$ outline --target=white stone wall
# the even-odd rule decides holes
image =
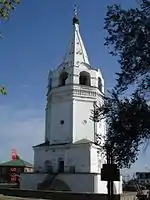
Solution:
[[[105,134],[105,121],[103,120],[95,124],[91,118],[93,116],[92,112],[94,109],[94,102],[98,102],[97,104],[99,105],[100,100],[101,100],[99,96],[95,95],[95,97],[90,93],[94,92],[89,90],[86,91],[89,92],[89,99],[85,94],[85,96],[81,98],[81,97],[76,95],[76,97],[74,97],[73,104],[73,142],[75,142],[83,139],[87,139],[93,142],[95,142],[95,133],[104,136]],[[80,88],[79,89],[80,91]]]
[[[52,103],[49,109],[51,110],[50,115],[50,125],[49,129],[50,139],[50,144],[68,143],[72,141],[72,133],[71,135],[72,129],[72,101],[68,100],[69,101],[65,101]],[[63,122],[63,124],[60,123]]]
[[[35,148],[34,155],[34,163],[35,171],[39,170],[37,171],[45,172],[45,161],[48,160],[52,163],[52,165],[54,172],[57,172],[58,171],[58,167],[59,159],[60,159],[64,160],[65,172],[69,172],[71,166],[75,166],[75,171],[78,172],[90,172],[90,146],[89,144],[85,144],[79,145],[81,144],[75,144],[77,145],[68,146],[70,145],[63,146],[45,147]]]
[[[91,146],[90,151],[90,163],[91,161],[90,168],[91,168],[90,171],[92,173],[100,173],[101,172],[102,160],[100,157],[98,152],[100,151],[98,149]]]
[[[101,181],[101,176],[102,175],[98,174],[94,176],[94,184],[95,182],[94,186],[95,185],[94,189],[94,193],[100,193],[107,194],[108,190],[107,189],[107,181]],[[119,181],[114,181],[114,188],[115,186],[114,190],[114,193],[117,194],[121,194],[123,193],[122,186],[122,179],[119,183]]]
[[[87,174],[58,174],[55,179],[58,179],[63,181],[68,185],[71,190],[71,191],[76,192],[93,192],[94,190],[93,180],[93,175]],[[20,189],[29,189],[36,190],[37,188],[38,183],[42,182],[47,175],[48,174],[21,174],[21,180]],[[80,179],[80,183],[79,185],[79,181]]]
[[[48,103],[46,109],[46,134],[45,138],[47,138],[50,142],[50,144],[69,143],[75,142],[83,139],[87,139],[93,142],[95,141],[94,130],[94,123],[91,119],[94,101],[98,104],[102,104],[102,98],[99,96],[100,94],[97,88],[90,88],[86,86],[75,85],[73,86],[69,86],[61,87],[52,91],[50,96],[48,96]],[[99,123],[95,123],[95,132],[99,133],[104,136],[105,132],[105,124],[103,120]],[[61,120],[63,120],[65,124],[61,124]]]
[[[64,181],[71,189],[71,191],[76,192],[82,193],[87,192],[92,192],[94,191],[94,187],[93,180],[94,182],[93,175],[91,174],[65,174],[67,175],[63,174],[60,174],[57,178]]]
[[[46,113],[45,133],[45,137],[50,143],[51,144],[68,143],[72,141],[72,123],[71,125],[72,119],[72,100],[70,95],[72,90],[72,86],[65,86],[67,87],[62,87],[56,88],[51,91],[51,93],[49,93],[47,98]],[[61,122],[63,119],[64,123],[62,125]]]
[[[107,194],[107,182],[105,181],[101,181],[101,176],[102,175],[98,174],[94,176],[94,193],[100,193]]]
[[[102,153],[100,147],[94,144],[92,144],[90,148],[90,172],[93,173],[101,173],[101,169],[106,162],[106,159]]]
[[[75,142],[83,139],[87,139],[93,142],[94,142],[94,123],[90,118],[91,114],[92,115],[91,111],[93,108],[93,101],[75,100],[73,102],[73,123],[73,142]]]
[[[29,190],[37,190],[37,187],[38,183],[43,181],[47,174],[42,174],[38,173],[34,174],[36,173],[23,173],[21,174],[20,175],[20,189]]]
[[[98,105],[102,104],[102,99],[100,91],[98,89],[98,78],[100,77],[102,84],[102,92],[104,92],[104,80],[100,71],[101,70],[92,69],[90,65],[82,62],[79,66],[69,66],[63,62],[58,69],[52,71],[49,75],[49,81],[51,78],[52,84],[52,88],[48,94],[47,100],[46,115],[46,123],[45,138],[50,141],[51,144],[68,143],[75,142],[83,139],[87,139],[93,142],[95,141],[94,130],[94,124],[92,120],[90,120],[90,116],[92,115],[91,111],[93,110],[93,103],[96,101]],[[82,71],[90,73],[91,86],[80,85],[79,80],[80,72],[84,72]],[[59,76],[63,70],[68,73],[68,77],[66,81],[66,86],[59,86]],[[104,124],[102,121],[100,124],[96,124],[96,132],[105,135]],[[60,123],[61,120],[64,120],[64,124],[62,126]]]
[[[48,160],[52,163],[52,165],[54,172],[58,172],[58,167],[59,159],[60,159],[64,160],[65,172],[70,172],[70,167],[75,167],[75,172],[78,172],[101,173],[101,169],[103,164],[106,163],[105,159],[103,158],[101,154],[101,150],[95,145],[86,144],[82,144],[78,143],[80,144],[67,145],[63,146],[45,147],[35,148],[34,158],[34,162],[35,170],[42,171],[40,172],[45,172],[45,161]]]
[[[85,192],[94,193],[98,193],[107,194],[107,182],[105,181],[101,181],[101,176],[98,174],[58,174],[55,178],[53,182],[57,179],[62,181],[66,184],[68,185],[71,190],[71,191],[79,193]],[[37,188],[38,183],[42,182],[47,175],[48,174],[34,174],[28,173],[30,174],[21,174],[21,180],[20,189],[30,189],[36,190]],[[117,194],[121,194],[122,192],[121,186],[119,182],[114,182],[114,184],[116,188],[116,192]]]

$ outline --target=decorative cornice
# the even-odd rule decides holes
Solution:
[[[94,97],[99,96],[101,95],[97,92],[90,91],[77,89],[74,89],[73,91],[73,95],[75,95],[87,97]]]
[[[81,97],[83,99],[91,99],[91,100],[93,99],[100,98],[102,97],[100,93],[97,91],[93,91],[83,88],[85,89],[80,89],[74,88],[70,89],[70,88],[67,90],[63,91],[60,93],[52,93],[52,94],[48,96],[47,100],[49,101],[47,102],[56,102],[69,101],[76,97],[79,98]]]

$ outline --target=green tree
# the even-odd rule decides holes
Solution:
[[[5,88],[0,86],[0,94],[5,95],[8,93],[6,91]]]
[[[16,5],[21,1],[19,0],[0,0],[0,20],[7,20],[9,18],[10,14],[11,11],[15,9]]]
[[[109,6],[105,20],[105,29],[107,32],[107,36],[105,39],[105,44],[108,48],[111,55],[119,57],[118,61],[120,66],[120,72],[116,74],[116,85],[114,89],[110,91],[108,96],[104,98],[104,106],[96,109],[100,112],[98,118],[105,118],[108,126],[105,141],[103,148],[110,146],[115,160],[119,167],[130,167],[138,157],[138,153],[142,144],[148,141],[150,137],[150,66],[150,0],[141,0],[138,4],[137,8],[132,8],[127,10],[122,8],[120,5],[113,5]],[[126,92],[130,87],[134,88],[130,97],[126,97]]]
[[[11,11],[15,9],[16,5],[21,1],[19,0],[0,0],[0,21],[4,21],[8,20],[10,15]],[[6,91],[4,87],[0,86],[0,94],[6,95]],[[0,34],[0,38],[2,38],[1,33]]]

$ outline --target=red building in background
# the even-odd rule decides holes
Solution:
[[[0,183],[18,183],[19,185],[19,181],[20,173],[28,172],[32,172],[33,170],[33,165],[30,163],[24,160],[19,157],[14,149],[13,148],[11,156],[12,158],[11,160],[0,164]]]

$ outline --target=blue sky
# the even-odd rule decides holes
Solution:
[[[22,0],[21,4],[17,7],[16,11],[12,14],[10,20],[5,23],[1,23],[0,29],[2,32],[4,39],[0,41],[0,84],[4,84],[7,89],[8,95],[0,98],[0,128],[1,132],[0,151],[0,162],[10,158],[10,150],[15,147],[22,157],[30,161],[33,161],[33,156],[32,145],[42,142],[44,135],[44,110],[46,102],[45,96],[46,92],[47,77],[50,69],[55,68],[59,65],[65,53],[71,35],[72,27],[72,16],[74,5],[76,2],[79,8],[80,28],[81,34],[85,44],[92,67],[100,68],[105,79],[105,85],[106,89],[112,88],[115,82],[115,74],[119,69],[117,59],[109,55],[103,44],[104,44],[105,31],[103,30],[104,22],[104,18],[106,14],[106,5],[114,3],[121,3],[125,8],[135,6],[135,1],[117,0],[90,0],[86,1],[80,0],[43,0],[45,1],[37,0]],[[144,155],[142,152],[136,167],[137,170],[144,170],[146,163],[150,165],[150,161],[147,163],[147,151]]]

